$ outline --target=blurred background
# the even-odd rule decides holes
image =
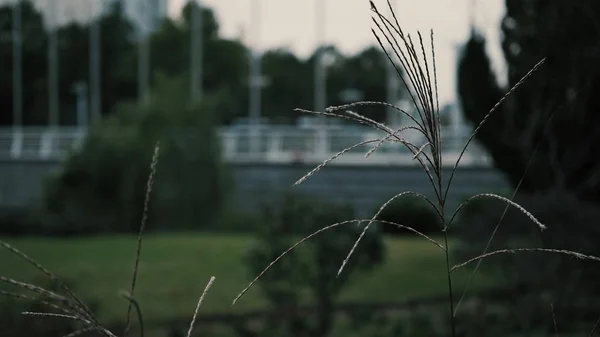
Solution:
[[[296,187],[294,183],[320,163],[356,143],[384,136],[380,131],[353,122],[294,110],[324,111],[328,107],[360,101],[383,101],[418,114],[401,78],[371,32],[373,15],[368,0],[294,0],[0,0],[0,237],[29,254],[70,284],[109,328],[123,331],[127,305],[117,293],[130,287],[138,231],[143,218],[148,179],[157,142],[161,143],[150,199],[136,294],[144,315],[146,336],[184,336],[198,297],[212,274],[217,278],[203,305],[195,334],[218,336],[423,336],[449,335],[448,290],[445,255],[437,246],[400,229],[379,222],[361,244],[343,275],[336,279],[336,272],[361,231],[356,225],[339,226],[302,245],[273,268],[233,307],[230,302],[265,266],[298,239],[334,222],[371,217],[383,203],[403,191],[414,191],[435,199],[435,191],[412,153],[398,143],[387,143],[365,159],[372,146],[356,146]],[[380,0],[373,3],[390,19],[392,8],[405,33],[422,32],[428,53],[430,29],[434,32],[444,182],[449,177],[465,143],[488,112],[544,56],[547,61],[492,114],[460,160],[443,210],[450,215],[469,197],[480,192],[513,197],[549,228],[541,233],[527,216],[497,200],[478,200],[463,208],[449,232],[453,264],[492,250],[529,247],[568,250],[599,256],[600,140],[597,93],[600,88],[600,3],[596,1],[522,0]],[[495,256],[452,273],[457,330],[459,336],[593,335],[600,313],[597,282],[599,266],[565,256],[531,252]],[[11,336],[64,336],[78,328],[74,322],[22,316],[21,311],[46,310],[39,302],[20,302],[8,297],[0,300],[0,328]],[[440,240],[443,225],[425,201],[407,196],[391,202],[379,219],[405,224]],[[0,252],[0,275],[54,287],[26,263],[5,251]],[[394,129],[408,124],[409,118],[384,105],[364,105],[351,108]],[[410,131],[404,137],[418,144],[424,140]],[[1,291],[16,290],[0,283]]]

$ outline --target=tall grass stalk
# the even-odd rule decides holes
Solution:
[[[190,326],[187,333],[187,337],[191,337],[199,311],[201,305],[208,291],[214,282],[215,278],[216,277],[212,276],[206,286],[197,303],[192,319],[190,323]]]
[[[140,229],[138,233],[136,254],[134,263],[131,287],[129,294],[129,298],[133,298],[135,290],[140,259],[144,232],[149,214],[149,205],[152,188],[154,183],[157,165],[160,152],[160,143],[157,141],[154,151],[150,168],[150,173],[148,178],[141,222]],[[127,311],[125,330],[122,336],[126,337],[131,327],[130,322],[131,309],[134,302],[130,300]]]
[[[107,337],[117,337],[112,332],[101,326],[93,313],[83,301],[77,296],[56,276],[28,255],[4,241],[0,240],[0,246],[28,263],[48,277],[53,282],[59,285],[60,289],[65,292],[66,296],[32,284],[19,281],[8,277],[0,276],[0,283],[5,283],[16,287],[24,291],[32,292],[38,295],[41,299],[36,298],[25,294],[0,291],[1,296],[31,300],[37,300],[49,307],[64,313],[40,312],[23,312],[23,315],[52,317],[71,320],[82,323],[84,327],[71,333],[68,337],[73,337],[91,331],[96,331]],[[136,307],[143,337],[143,319],[139,305],[133,296],[136,283],[144,231],[147,222],[149,210],[149,202],[157,167],[161,144],[157,143],[155,147],[150,168],[150,172],[147,184],[140,230],[138,235],[136,256],[134,265],[131,292],[122,294],[129,302],[126,327],[123,337],[127,334],[130,328],[130,314],[132,306]]]

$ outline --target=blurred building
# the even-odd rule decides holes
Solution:
[[[156,29],[162,20],[167,17],[169,0],[20,0],[23,1],[28,1],[34,4],[36,8],[44,14],[46,22],[51,25],[55,24],[62,25],[74,21],[83,23],[88,22],[91,18],[109,10],[114,3],[120,3],[127,17],[134,25],[139,32],[147,32]],[[18,0],[0,0],[0,5],[4,5],[14,3]],[[52,6],[55,6],[55,20],[52,20]]]

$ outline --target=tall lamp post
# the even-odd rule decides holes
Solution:
[[[251,4],[251,24],[253,28],[252,39],[252,44],[249,49],[250,66],[249,95],[249,111],[250,133],[250,152],[253,156],[257,156],[260,151],[260,126],[261,104],[261,88],[262,84],[261,77],[261,56],[259,48],[260,28],[260,0],[253,0]]]
[[[326,77],[324,65],[324,57],[325,47],[324,43],[326,10],[326,0],[316,0],[316,30],[316,40],[318,45],[315,57],[314,70],[314,88],[315,110],[318,111],[324,112],[326,108]],[[324,116],[319,116],[318,119],[319,120],[317,134],[317,153],[322,156],[326,155],[328,151],[327,144],[327,122]]]
[[[139,29],[140,33],[138,56],[138,101],[141,103],[147,103],[149,93],[150,71],[150,50],[149,45],[151,17],[151,10],[150,12],[148,1],[139,1],[140,18],[141,16]]]
[[[92,118],[95,121],[99,120],[101,116],[101,74],[100,70],[101,66],[101,33],[100,26],[102,15],[102,8],[98,13],[90,6],[91,17],[90,20],[90,43],[89,47],[90,51],[89,54],[90,58],[89,65],[89,81],[90,99],[89,101]]]
[[[203,91],[202,78],[203,80],[203,28],[202,5],[202,0],[196,0],[195,4],[192,8],[191,19],[191,53],[190,57],[191,81],[191,99],[196,102],[200,101],[202,97]]]
[[[398,74],[393,64],[384,53],[383,56],[386,67],[386,77],[387,81],[386,86],[386,97],[387,103],[397,105],[399,99],[398,95],[399,87]],[[398,127],[402,122],[402,117],[394,108],[388,107],[386,109],[386,119],[389,126],[394,127]],[[395,56],[393,52],[387,51],[393,61]],[[392,7],[395,7],[396,1],[391,2]]]
[[[57,33],[58,27],[56,11],[57,7],[57,0],[50,0],[49,5],[49,33],[48,56],[48,66],[49,76],[48,80],[49,108],[49,125],[53,130],[59,125],[59,86],[58,79],[59,73],[58,54]]]
[[[11,155],[17,158],[20,154],[22,140],[23,112],[22,105],[23,101],[22,96],[22,23],[21,0],[15,0],[12,10],[12,51],[13,65],[12,69],[13,75],[13,139],[11,149]]]

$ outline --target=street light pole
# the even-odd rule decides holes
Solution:
[[[23,125],[23,120],[22,105],[23,101],[22,96],[22,23],[21,0],[15,0],[12,13],[13,18],[12,33],[12,47],[13,65],[12,69],[13,75],[13,127],[15,131],[19,131]]]
[[[314,70],[314,87],[315,111],[324,112],[326,108],[326,77],[324,65],[324,57],[325,47],[324,43],[326,10],[326,0],[316,0],[316,33],[317,49],[315,57]],[[324,115],[317,117],[319,121],[317,139],[317,152],[321,155],[326,155],[328,151],[327,146],[327,122]]]
[[[192,100],[197,102],[201,100],[203,93],[203,85],[202,81],[203,77],[203,33],[202,0],[196,0],[196,6],[192,7],[191,24],[191,63],[190,67],[191,71],[191,96]]]
[[[101,118],[101,75],[100,71],[101,65],[100,57],[101,59],[101,33],[100,26],[103,8],[101,8],[98,14],[92,8],[91,13],[92,11],[90,26],[90,61],[89,65],[90,79],[90,101],[92,120],[97,121]]]
[[[399,96],[398,98],[399,85],[398,76],[400,76],[396,71],[393,63],[388,58],[384,52],[383,56],[386,67],[386,71],[387,83],[386,87],[387,91],[386,96],[387,102],[390,104],[398,104]],[[386,109],[386,118],[388,126],[393,127],[397,127],[402,121],[403,116],[398,113],[394,108],[388,107]],[[394,52],[388,52],[390,58],[394,59]],[[395,1],[391,3],[394,9],[396,3]]]
[[[22,139],[23,115],[22,108],[23,104],[22,93],[22,23],[21,0],[15,0],[12,10],[12,51],[13,65],[12,69],[13,81],[13,137],[11,147],[11,156],[19,158],[22,147]]]
[[[138,57],[138,99],[139,103],[146,103],[148,98],[150,64],[149,45],[151,16],[147,1],[140,1],[141,24],[139,28],[140,34]]]
[[[252,17],[251,22],[253,29],[252,40],[252,44],[249,48],[250,67],[251,69],[249,88],[249,119],[251,131],[250,138],[250,153],[255,156],[259,154],[260,146],[260,126],[261,104],[261,57],[259,49],[260,29],[260,0],[253,0],[251,4],[252,7],[251,12]]]
[[[49,126],[52,128],[56,128],[59,123],[59,85],[58,80],[59,72],[58,55],[57,34],[58,26],[56,16],[57,0],[50,0],[49,13],[49,33],[48,56],[48,62],[49,76],[48,80],[49,108]]]

